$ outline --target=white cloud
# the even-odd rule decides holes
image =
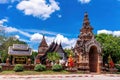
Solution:
[[[25,36],[30,37],[31,37],[31,34],[28,33],[18,29],[10,26],[4,25],[4,23],[8,22],[8,19],[1,19],[0,22],[0,30],[4,30],[6,33],[10,33],[17,32]]]
[[[24,31],[35,33],[45,34],[52,35],[57,35],[57,32],[48,31],[35,29],[24,29]]]
[[[9,3],[10,0],[0,0],[0,4],[4,4]]]
[[[98,30],[97,33],[98,34],[104,33],[107,34],[112,34],[112,31],[108,30]]]
[[[91,0],[77,0],[83,4],[89,3]]]
[[[64,46],[65,44],[64,48],[70,48],[74,46],[76,41],[76,39],[75,38],[71,39],[68,38],[63,36],[64,35],[58,34],[57,33],[55,40],[56,42],[60,43],[61,42]]]
[[[33,42],[39,42],[37,43],[41,42],[41,41],[43,37],[43,35],[39,33],[35,33],[31,36],[30,40]],[[46,41],[48,45],[55,39],[55,37],[45,36]]]
[[[23,11],[25,15],[32,15],[32,16],[40,18],[45,20],[45,19],[49,18],[52,13],[61,9],[60,8],[58,5],[58,4],[59,3],[54,0],[49,0],[49,5],[46,0],[29,0],[23,1],[25,0],[21,1],[17,6],[17,9]]]
[[[30,39],[32,41],[40,41],[41,40],[43,36],[41,34],[37,33],[36,33],[32,35]]]
[[[23,1],[21,0],[11,0],[12,3],[17,2]]]
[[[16,28],[10,27],[4,27],[5,31],[5,32],[9,33],[13,32],[17,32],[18,30]]]
[[[1,19],[0,22],[0,26],[1,26],[6,22],[7,22],[9,21],[5,18],[3,19]]]
[[[57,16],[60,18],[63,16],[59,14]]]
[[[74,46],[76,41],[76,39],[72,38],[74,39],[69,39],[69,38],[62,36],[64,35],[58,34],[55,36],[50,37],[52,36],[45,36],[46,41],[49,46],[51,43],[51,42],[56,41],[54,42],[60,43],[61,42],[63,46],[63,48],[70,48]],[[36,42],[40,43],[43,37],[42,34],[38,33],[36,33],[32,35],[30,40],[32,41],[30,42]]]
[[[20,30],[16,28],[12,27],[4,26],[4,29],[6,33],[10,33],[17,32],[25,36],[30,37],[31,37],[31,34],[28,33]]]
[[[113,31],[113,35],[118,36],[120,36],[120,31]]]
[[[1,19],[0,22],[0,31],[4,31],[4,26],[5,28],[4,24],[5,22],[9,22],[8,21],[5,17],[4,19]]]
[[[7,26],[4,25],[5,22],[9,22],[8,21],[7,19],[2,19],[1,21],[0,19],[0,24],[4,29],[6,33],[14,33],[15,32],[16,33],[16,32],[21,34],[29,38],[28,40],[24,39],[20,39],[20,36],[17,34],[14,36],[17,38],[22,41],[28,42],[29,43],[33,43],[32,46],[34,43],[35,42],[40,43],[41,39],[42,41],[43,35],[42,36],[43,33],[50,34],[48,37],[48,35],[46,36],[45,37],[48,44],[48,45],[52,42],[54,41],[58,43],[60,43],[61,42],[63,46],[63,48],[70,48],[74,46],[76,41],[76,39],[74,38],[70,39],[64,36],[63,35],[48,31],[40,31],[40,32],[41,33],[37,33],[35,32],[39,32],[39,30],[38,31],[36,30],[31,30],[30,32],[33,31],[34,34],[28,34],[30,33],[27,31],[23,31],[13,27]]]
[[[55,41],[59,43],[62,42],[63,43],[68,42],[68,38],[67,38],[60,34],[57,34],[55,40]]]
[[[38,50],[33,50],[33,52],[38,52]]]
[[[29,32],[23,32],[25,31],[18,30],[18,32],[25,36],[30,37],[31,37],[31,34],[27,33]]]
[[[18,2],[22,0],[0,0],[0,4],[4,4],[16,2],[17,1]]]
[[[15,35],[15,38],[20,39],[20,36],[19,35]]]
[[[8,9],[10,9],[14,6],[10,5],[9,4]]]
[[[97,34],[105,33],[106,34],[111,34],[115,36],[120,36],[120,31],[116,31],[104,30],[99,30],[98,29]]]

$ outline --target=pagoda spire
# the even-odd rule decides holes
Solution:
[[[82,30],[81,28],[80,33],[78,37],[79,37],[81,41],[81,39],[85,41],[86,41],[91,39],[93,35],[92,30],[93,30],[92,26],[91,26],[89,21],[88,14],[89,13],[85,12],[83,21]]]
[[[83,26],[91,25],[90,24],[88,16],[88,13],[86,11],[84,15]]]
[[[90,24],[89,17],[88,19],[88,14],[89,13],[85,12],[83,22],[83,28],[91,28],[92,31],[93,29]]]
[[[47,43],[45,39],[45,38],[44,34],[43,37],[39,46],[40,47],[48,47]]]

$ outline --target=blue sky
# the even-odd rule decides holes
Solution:
[[[17,37],[17,38],[26,42],[35,50],[37,50],[39,44],[42,38],[42,34],[44,34],[46,37],[47,43],[49,44],[53,41],[62,42],[63,47],[66,48],[74,47],[77,37],[82,26],[82,23],[85,11],[86,12],[88,12],[91,25],[94,27],[94,34],[105,33],[112,34],[118,36],[120,36],[120,0],[0,0],[0,27],[3,27],[6,33],[6,36],[11,35]]]

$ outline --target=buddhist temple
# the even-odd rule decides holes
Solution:
[[[32,55],[32,49],[27,46],[29,45],[23,44],[13,44],[13,46],[10,46],[8,49],[8,53],[11,57],[12,55],[12,64],[27,64],[28,62],[29,57]]]
[[[67,60],[67,55],[63,49],[61,43],[59,44],[58,43],[52,42],[48,48],[44,35],[43,38],[39,46],[39,48],[38,48],[38,54],[36,58],[37,58],[37,62],[39,62],[40,59],[40,61],[42,64],[46,64],[47,55],[48,53],[57,52],[61,57],[62,60],[64,60],[64,61]],[[39,60],[38,59],[39,59]]]
[[[39,64],[40,62],[40,57],[44,55],[45,55],[46,51],[47,51],[48,47],[47,43],[45,39],[45,38],[44,34],[43,37],[38,47],[38,54],[36,58],[36,63]]]
[[[101,71],[102,63],[101,45],[98,43],[94,37],[93,31],[92,33],[93,28],[90,24],[88,16],[88,13],[86,13],[85,12],[84,17],[82,28],[80,31],[80,33],[77,40],[74,48],[73,51],[75,55],[76,59],[76,61],[78,69],[83,70],[85,70],[91,72],[97,72],[99,73]]]

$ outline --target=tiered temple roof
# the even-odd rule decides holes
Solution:
[[[10,55],[19,56],[28,56],[32,55],[32,49],[27,46],[29,45],[23,44],[13,44],[13,46],[10,46],[8,50],[8,54]]]
[[[66,54],[62,47],[61,42],[59,45],[58,43],[53,41],[50,45],[51,46],[47,47],[47,44],[45,39],[44,36],[39,46],[37,58],[40,58],[40,61],[44,63],[45,62],[47,58],[47,54],[49,53],[56,52],[61,55],[61,54],[65,54],[61,57],[64,57],[64,60],[66,58]],[[41,55],[39,50],[40,50],[44,50],[41,52],[45,52]],[[46,47],[48,48],[45,48]],[[43,49],[44,48],[46,49]]]
[[[47,43],[45,39],[45,38],[44,34],[41,42],[39,46],[40,47],[48,47]]]
[[[62,47],[61,42],[60,44],[53,42],[52,42],[47,51],[48,52],[57,52],[58,50],[59,49],[60,49],[65,53]]]

